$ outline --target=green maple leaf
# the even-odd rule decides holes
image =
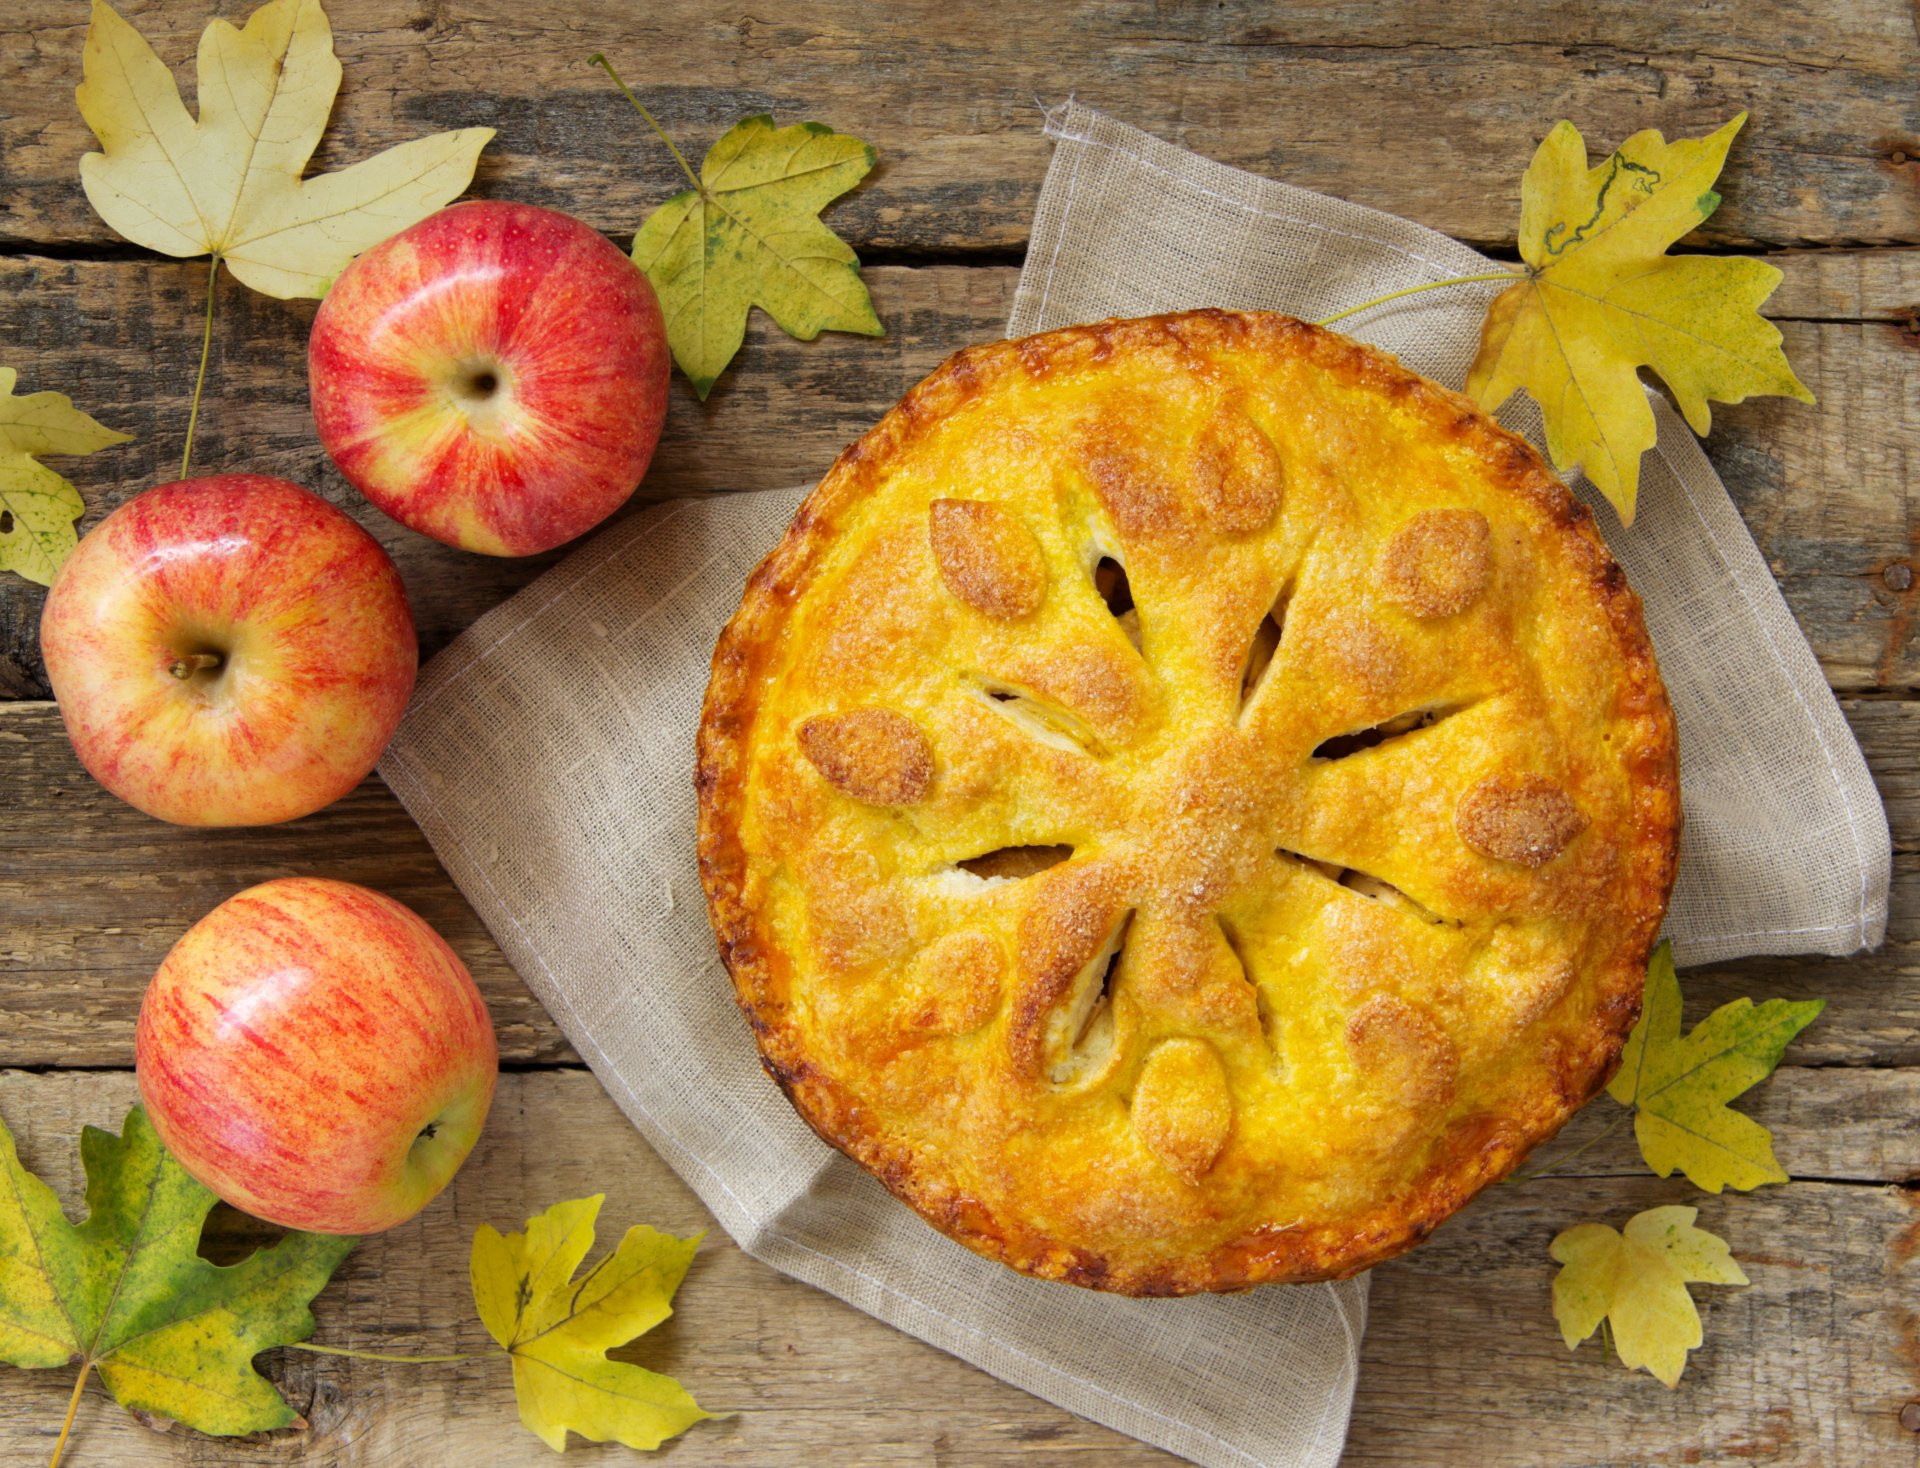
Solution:
[[[204,1219],[217,1200],[166,1152],[143,1111],[134,1107],[120,1135],[88,1126],[80,1138],[89,1217],[82,1225],[68,1222],[52,1189],[21,1165],[11,1134],[0,1124],[0,1360],[22,1368],[79,1367],[73,1402],[94,1370],[123,1407],[224,1436],[306,1424],[251,1363],[258,1352],[306,1339],[315,1326],[308,1304],[354,1245],[354,1239],[294,1232],[230,1268],[215,1265],[197,1256]]]
[[[1749,1282],[1722,1239],[1694,1225],[1696,1209],[1669,1205],[1644,1211],[1628,1222],[1623,1233],[1598,1223],[1578,1224],[1557,1235],[1550,1247],[1551,1256],[1563,1266],[1553,1283],[1553,1310],[1570,1350],[1591,1336],[1604,1319],[1611,1322],[1614,1347],[1624,1366],[1646,1369],[1670,1388],[1676,1387],[1689,1351],[1703,1343],[1702,1325],[1686,1285],[1691,1282],[1744,1285]]]
[[[593,1441],[614,1440],[647,1451],[709,1416],[674,1378],[608,1359],[606,1353],[653,1328],[672,1314],[670,1302],[692,1260],[700,1238],[680,1239],[641,1225],[630,1228],[616,1249],[576,1280],[573,1275],[592,1247],[603,1194],[556,1204],[529,1221],[526,1233],[505,1235],[484,1224],[476,1233],[470,1267],[475,1300],[483,1325],[510,1357],[522,1423],[554,1450],[563,1451],[569,1429]]]
[[[1716,1193],[1729,1186],[1741,1191],[1789,1179],[1775,1158],[1769,1129],[1726,1105],[1775,1070],[1789,1042],[1823,1011],[1825,1000],[1794,1002],[1771,1000],[1756,1006],[1747,998],[1727,1002],[1682,1038],[1680,989],[1668,943],[1662,943],[1650,962],[1641,1018],[1627,1041],[1620,1068],[1607,1090],[1616,1101],[1636,1108],[1635,1131],[1644,1160],[1662,1178],[1679,1169],[1698,1187]]]
[[[630,253],[660,296],[671,354],[702,400],[742,345],[749,308],[757,305],[797,340],[812,340],[825,330],[877,336],[884,333],[852,249],[816,216],[826,205],[858,184],[875,164],[876,152],[863,141],[811,121],[776,129],[770,116],[754,115],[735,124],[709,149],[697,178],[672,142],[601,55],[590,58],[604,67],[673,153],[693,185],[660,205],[638,230]]]
[[[45,391],[16,397],[13,390],[18,375],[13,368],[0,368],[0,513],[8,518],[0,525],[0,570],[12,570],[41,585],[50,585],[57,568],[77,544],[74,523],[84,512],[84,503],[72,483],[37,461],[40,455],[86,455],[132,437],[105,427],[80,410],[63,394]]]

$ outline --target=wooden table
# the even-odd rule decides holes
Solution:
[[[1920,452],[1920,37],[1906,0],[1744,0],[1738,5],[1366,4],[889,5],[711,9],[689,0],[332,0],[347,85],[317,165],[330,168],[434,127],[496,126],[475,191],[574,211],[621,243],[676,183],[674,167],[584,57],[604,47],[688,149],[752,110],[823,119],[874,143],[881,167],[829,220],[860,249],[888,337],[794,344],[756,317],[745,352],[704,407],[676,379],[664,443],[638,500],[805,481],[952,348],[1000,334],[1048,151],[1034,100],[1078,97],[1213,157],[1398,212],[1511,258],[1520,171],[1553,119],[1570,116],[1601,149],[1646,126],[1695,135],[1751,107],[1702,248],[1762,252],[1787,273],[1770,306],[1818,410],[1772,399],[1718,411],[1709,448],[1835,688],[1887,799],[1896,848],[1894,919],[1883,949],[1851,960],[1753,960],[1689,974],[1689,1018],[1734,995],[1828,996],[1830,1007],[1748,1109],[1774,1129],[1790,1185],[1716,1199],[1646,1175],[1625,1137],[1583,1155],[1573,1175],[1496,1187],[1410,1257],[1377,1270],[1348,1460],[1353,1464],[1920,1463],[1920,1327],[1920,1191],[1920,650],[1914,635]],[[103,794],[70,755],[37,653],[38,589],[0,575],[0,1059],[0,1109],[33,1164],[73,1196],[79,1126],[118,1123],[132,1096],[132,1025],[144,982],[175,937],[225,895],[271,876],[313,872],[371,884],[417,907],[461,950],[493,1008],[506,1070],[489,1130],[453,1188],[414,1223],[363,1245],[316,1304],[321,1342],[419,1353],[478,1349],[464,1259],[476,1223],[512,1226],[551,1200],[606,1189],[608,1223],[706,1228],[700,1205],[630,1129],[505,962],[393,798],[373,779],[331,809],[283,828],[198,833],[157,824]],[[710,1233],[670,1323],[632,1349],[632,1359],[676,1374],[726,1420],[701,1426],[667,1450],[679,1464],[1129,1464],[1172,1460],[1040,1402],[762,1267]],[[87,10],[78,0],[10,0],[0,18],[0,360],[139,437],[121,450],[62,465],[88,496],[88,524],[178,464],[206,272],[125,245],[90,213],[75,172],[91,141],[72,104]],[[546,1463],[548,1451],[519,1429],[503,1364],[397,1367],[277,1352],[264,1361],[313,1430],[240,1443],[148,1431],[90,1392],[72,1463],[494,1465]],[[225,281],[196,466],[272,472],[318,488],[377,534],[403,568],[427,652],[549,565],[463,556],[399,528],[361,501],[321,455],[307,414],[303,346],[312,303],[275,303]],[[1707,1337],[1677,1393],[1559,1340],[1549,1310],[1548,1239],[1569,1221],[1623,1218],[1656,1202],[1688,1202],[1732,1241],[1753,1287],[1700,1290]],[[64,1372],[0,1372],[0,1462],[43,1462],[70,1388]],[[207,0],[135,0],[124,8],[186,79]],[[232,1252],[248,1230],[222,1215],[212,1247]],[[574,1441],[589,1463],[629,1458]]]

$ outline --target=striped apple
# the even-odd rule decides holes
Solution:
[[[344,795],[369,773],[398,724],[414,684],[419,651],[401,577],[381,546],[353,520],[306,489],[277,478],[239,473],[160,485],[128,501],[93,529],[60,567],[41,618],[41,649],[62,717],[79,759],[103,786],[144,812],[175,823],[206,826],[265,824],[302,816]]]
[[[532,555],[574,538],[606,518],[632,494],[648,467],[664,421],[670,364],[660,306],[646,275],[604,237],[576,219],[543,208],[500,201],[472,201],[445,209],[360,255],[333,284],[317,312],[309,342],[310,397],[320,440],[343,474],[380,509],[413,529],[463,549],[499,556]]]
[[[188,1173],[235,1207],[284,1227],[358,1235],[388,1229],[413,1216],[446,1186],[473,1147],[488,1114],[497,1076],[497,1044],[488,1013],[464,965],[434,929],[404,905],[362,886],[318,878],[287,878],[249,888],[218,906],[180,938],[151,981],[136,1024],[136,1070],[141,1097],[160,1137]]]

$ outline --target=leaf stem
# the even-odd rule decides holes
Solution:
[[[1546,1167],[1531,1173],[1518,1173],[1510,1175],[1508,1181],[1523,1182],[1537,1180],[1550,1175],[1616,1131],[1627,1120],[1635,1114],[1634,1108],[1629,1107],[1624,1110],[1598,1134]]]
[[[1413,286],[1382,295],[1321,319],[1314,324],[1324,327],[1377,306],[1419,293],[1463,284],[1514,279],[1521,273],[1513,269],[1503,269],[1498,271],[1455,277]]]
[[[182,480],[188,478],[192,445],[208,366],[214,314],[214,305],[220,256],[216,251],[210,257],[203,335],[202,350],[183,451],[180,474]]]
[[[410,1355],[374,1352],[297,1342],[288,1344],[287,1348],[322,1354],[386,1362],[414,1364],[451,1363],[478,1359],[482,1353],[439,1355]]]
[[[82,1365],[74,1386],[50,1463],[48,1468],[58,1468],[69,1437],[83,1389],[89,1377],[92,1367],[92,1361],[85,1361]]]
[[[603,53],[597,52],[588,58],[589,64],[596,64],[603,68],[631,104],[650,125],[678,162],[696,191],[701,191],[701,183],[688,163],[661,126],[627,86]]]

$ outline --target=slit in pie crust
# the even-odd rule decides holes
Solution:
[[[814,1129],[956,1240],[1030,1274],[1134,1294],[1175,1294],[1349,1275],[1409,1247],[1567,1119],[1617,1065],[1674,875],[1680,821],[1674,727],[1636,599],[1581,508],[1530,448],[1461,398],[1349,339],[1277,315],[1200,312],[1070,329],[958,353],[842,455],[757,572],[716,650],[699,740],[700,860],[713,926],[766,1067]]]

